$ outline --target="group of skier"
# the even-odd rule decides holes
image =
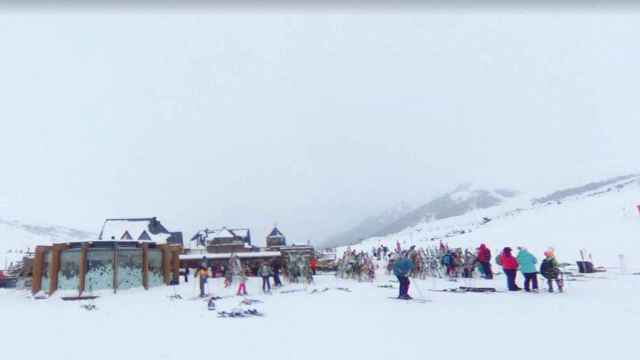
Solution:
[[[563,285],[562,274],[559,264],[555,258],[555,252],[551,248],[544,252],[544,258],[538,270],[536,257],[523,247],[518,247],[518,254],[514,256],[510,247],[506,247],[496,256],[495,261],[502,269],[506,277],[508,291],[519,291],[523,289],[516,284],[517,273],[522,272],[524,279],[524,290],[528,292],[539,292],[538,276],[539,272],[547,281],[549,292],[554,292],[554,282],[559,292],[563,292]],[[441,263],[446,270],[446,274],[451,278],[462,268],[463,277],[472,277],[474,269],[478,269],[483,278],[492,280],[494,275],[491,266],[491,252],[485,244],[481,244],[474,254],[469,250],[462,251],[462,249],[449,250],[441,245]],[[388,266],[397,278],[400,285],[398,299],[412,299],[408,292],[410,282],[409,277],[415,275],[416,266],[423,260],[420,254],[424,250],[417,250],[412,246],[409,250],[397,251],[389,256]]]
[[[281,287],[282,283],[281,276],[283,272],[289,281],[293,283],[302,281],[313,282],[313,277],[317,270],[318,263],[314,256],[310,258],[304,256],[296,255],[289,256],[284,266],[278,261],[270,262],[264,261],[260,263],[258,267],[251,268],[243,264],[236,255],[232,255],[226,265],[216,267],[212,265],[209,270],[205,259],[195,271],[194,276],[199,281],[200,297],[206,297],[206,286],[209,279],[215,276],[218,269],[223,275],[225,288],[230,287],[234,282],[238,282],[236,294],[239,296],[247,295],[246,281],[250,275],[258,275],[262,280],[262,291],[265,293],[270,293],[272,288],[271,279],[273,277],[273,287]],[[189,272],[189,268],[184,268],[184,282],[188,282]]]
[[[518,271],[522,273],[524,278],[524,290],[528,292],[539,292],[537,273],[539,272],[547,281],[549,293],[554,291],[553,284],[556,284],[559,292],[563,292],[563,287],[562,272],[556,259],[554,250],[550,248],[544,252],[544,257],[538,272],[537,264],[539,260],[524,247],[518,247],[518,254],[513,256],[511,247],[505,247],[502,251],[496,258],[496,263],[502,267],[507,279],[507,286],[510,291],[518,291],[523,290],[516,284],[516,279]]]
[[[376,266],[371,256],[363,251],[358,252],[354,250],[349,249],[343,254],[342,258],[337,261],[337,266],[336,276],[345,279],[354,279],[360,281],[373,281],[375,278]],[[376,257],[375,253],[372,257]]]

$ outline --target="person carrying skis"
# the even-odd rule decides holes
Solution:
[[[491,251],[483,242],[478,249],[477,254],[477,260],[480,264],[482,268],[482,272],[484,273],[486,279],[493,279],[493,275],[491,267]]]
[[[526,292],[530,292],[532,287],[534,292],[538,292],[537,267],[536,269],[537,259],[526,248],[522,247],[518,247],[519,252],[516,259],[519,265],[518,269],[523,275],[525,279],[524,282],[524,288]]]
[[[209,276],[208,270],[207,269],[206,264],[202,264],[194,274],[194,277],[197,277],[199,280],[200,293],[200,297],[204,297],[206,296],[205,291],[206,284]]]
[[[398,278],[399,284],[399,294],[398,299],[409,300],[413,298],[408,294],[410,283],[408,276],[412,270],[414,266],[413,262],[409,259],[406,253],[404,253],[393,263],[393,269],[394,275]]]
[[[258,271],[258,275],[261,276],[263,282],[262,285],[262,290],[266,293],[271,291],[271,287],[269,279],[272,274],[273,274],[272,269],[266,262],[263,262],[260,267]]]
[[[555,281],[558,287],[559,292],[563,293],[563,283],[559,280],[560,272],[559,264],[555,258],[555,254],[552,248],[544,252],[545,259],[541,262],[540,272],[543,277],[547,279],[549,289],[548,290],[551,294],[553,291],[553,281]]]
[[[516,279],[518,267],[519,265],[517,260],[512,254],[512,249],[509,247],[505,247],[501,253],[498,258],[498,264],[502,267],[507,279],[507,286],[509,291],[519,291],[522,289],[517,286],[515,281]]]
[[[247,274],[248,270],[242,269],[238,277],[239,281],[239,283],[237,291],[237,296],[246,296],[247,294],[246,288]]]

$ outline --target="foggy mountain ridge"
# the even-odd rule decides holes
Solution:
[[[483,209],[499,205],[505,200],[517,196],[518,192],[510,189],[498,188],[489,190],[478,187],[471,183],[466,183],[458,186],[452,191],[436,198],[419,207],[400,213],[390,213],[386,212],[378,216],[367,218],[359,224],[348,230],[327,239],[322,245],[328,247],[352,245],[370,237],[380,237],[396,233],[425,221],[437,220],[462,215],[475,209]]]
[[[63,226],[51,225],[37,225],[24,223],[17,220],[11,220],[0,218],[0,253],[5,253],[9,251],[15,251],[20,250],[24,251],[28,249],[33,251],[36,245],[45,245],[53,243],[61,243],[75,241],[89,240],[97,237],[94,233]]]
[[[412,210],[411,206],[404,202],[402,202],[397,205],[377,215],[369,216],[353,227],[343,232],[331,236],[319,245],[322,247],[331,248],[347,245],[352,245],[371,236],[371,235],[380,231],[406,215]]]
[[[379,232],[366,238],[378,238],[396,234],[421,223],[427,223],[438,220],[463,215],[475,209],[485,209],[502,204],[504,200],[513,198],[520,194],[514,191],[505,189],[485,190],[478,188],[473,188],[473,184],[465,184],[458,187],[453,191],[435,199],[411,212]],[[527,200],[523,195],[522,200],[528,203],[531,207],[559,204],[576,199],[599,196],[621,190],[634,185],[640,186],[640,174],[628,174],[630,175],[619,176],[572,187],[564,188],[539,197],[532,197]],[[507,213],[507,215],[523,210],[518,208]],[[458,231],[466,229],[458,229],[457,234],[463,234],[467,231]]]

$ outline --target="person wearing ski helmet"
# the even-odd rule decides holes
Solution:
[[[545,259],[541,262],[540,272],[545,279],[547,279],[548,286],[548,290],[551,294],[553,291],[553,282],[555,281],[558,287],[559,292],[563,293],[563,282],[559,279],[560,275],[560,270],[559,265],[555,257],[555,253],[553,249],[549,249],[544,252]]]
[[[398,298],[408,300],[413,298],[408,294],[410,282],[408,276],[413,269],[414,265],[412,261],[408,257],[406,252],[403,252],[398,259],[394,262],[393,266],[393,270],[394,274],[398,279],[399,283],[399,294]]]
[[[502,267],[507,279],[507,286],[509,291],[519,291],[522,289],[517,286],[515,281],[516,279],[518,267],[519,265],[517,260],[512,254],[512,249],[509,247],[505,247],[501,253],[498,258],[498,264]]]
[[[479,264],[480,262],[481,267],[486,279],[493,279],[493,275],[491,267],[491,251],[483,242],[478,249],[477,254],[477,260]]]
[[[524,283],[524,288],[526,292],[530,292],[532,288],[534,292],[538,292],[537,267],[536,269],[537,259],[526,248],[522,247],[518,247],[519,252],[515,259],[518,261],[519,266],[518,268],[525,278]]]

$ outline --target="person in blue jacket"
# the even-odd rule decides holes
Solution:
[[[394,274],[398,279],[400,285],[399,288],[399,294],[398,298],[408,300],[413,298],[408,294],[410,282],[408,276],[413,269],[414,265],[412,261],[409,259],[408,255],[405,251],[398,260],[396,260],[394,264],[393,269]]]
[[[537,261],[536,257],[530,253],[527,249],[523,247],[519,247],[519,252],[516,258],[519,266],[518,270],[522,273],[525,279],[524,283],[524,287],[526,292],[530,292],[532,289],[534,292],[538,292],[537,267],[536,268]]]

